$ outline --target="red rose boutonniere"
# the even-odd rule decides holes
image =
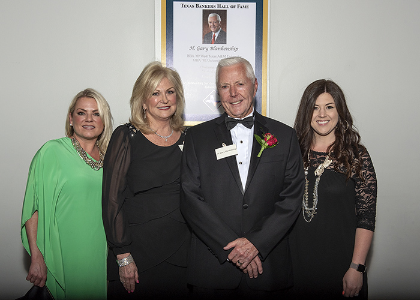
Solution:
[[[267,148],[271,148],[275,147],[278,143],[278,141],[275,136],[270,133],[266,133],[261,137],[255,134],[254,135],[256,139],[261,146],[261,149],[257,156],[257,157],[261,157],[263,151]]]

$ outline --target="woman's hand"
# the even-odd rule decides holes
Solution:
[[[37,245],[37,238],[38,216],[38,211],[35,211],[31,217],[25,224],[27,234],[31,257],[31,263],[28,274],[26,279],[35,285],[42,287],[44,286],[47,278],[47,268],[42,254],[39,249]]]
[[[353,252],[352,262],[359,264],[365,264],[368,251],[369,251],[373,236],[373,231],[368,230],[363,228],[357,228],[356,230],[354,251]],[[363,284],[363,273],[360,272],[350,267],[343,278],[343,296],[348,297],[358,296]]]
[[[31,282],[32,283],[37,286],[42,287],[44,286],[47,278],[47,268],[43,258],[41,254],[39,252],[39,255],[33,255],[31,258],[31,263],[28,274],[26,278],[26,280]]]
[[[363,284],[363,273],[360,272],[352,268],[349,268],[343,278],[343,293],[344,297],[351,297],[358,296]]]
[[[119,267],[119,271],[120,279],[125,289],[130,293],[134,292],[135,288],[135,283],[139,283],[138,276],[138,271],[135,263],[134,261],[125,266]],[[130,253],[127,253],[123,254],[117,255],[117,259],[120,260],[130,255]]]

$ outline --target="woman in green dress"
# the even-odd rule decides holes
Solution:
[[[112,118],[108,104],[101,94],[92,89],[86,89],[76,95],[70,105],[66,121],[66,137],[49,141],[43,145],[36,154],[30,166],[22,213],[21,230],[22,241],[25,248],[32,257],[27,280],[40,287],[46,285],[54,299],[106,299],[106,254],[107,248],[101,213],[102,179],[102,164],[112,131]]]

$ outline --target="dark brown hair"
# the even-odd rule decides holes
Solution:
[[[360,142],[360,136],[356,128],[353,127],[353,120],[347,106],[344,94],[340,87],[333,81],[324,79],[320,79],[313,82],[306,88],[301,99],[294,125],[299,141],[302,156],[305,165],[308,165],[308,155],[314,140],[314,132],[311,126],[311,121],[316,101],[319,96],[324,93],[329,93],[334,100],[338,115],[339,115],[338,122],[334,132],[335,134],[335,141],[328,147],[327,152],[332,151],[337,162],[334,167],[338,173],[343,166],[348,180],[354,173],[362,179],[361,170],[362,164],[361,155],[366,149]]]

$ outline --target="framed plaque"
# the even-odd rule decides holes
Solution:
[[[237,1],[192,1],[156,0],[156,59],[162,61],[163,64],[176,70],[180,75],[184,86],[186,103],[185,112],[186,125],[191,126],[215,118],[224,112],[218,97],[215,79],[215,71],[219,60],[227,57],[238,56],[245,58],[250,62],[254,69],[259,85],[255,101],[255,109],[263,115],[267,113],[267,98],[268,21],[269,0]]]

